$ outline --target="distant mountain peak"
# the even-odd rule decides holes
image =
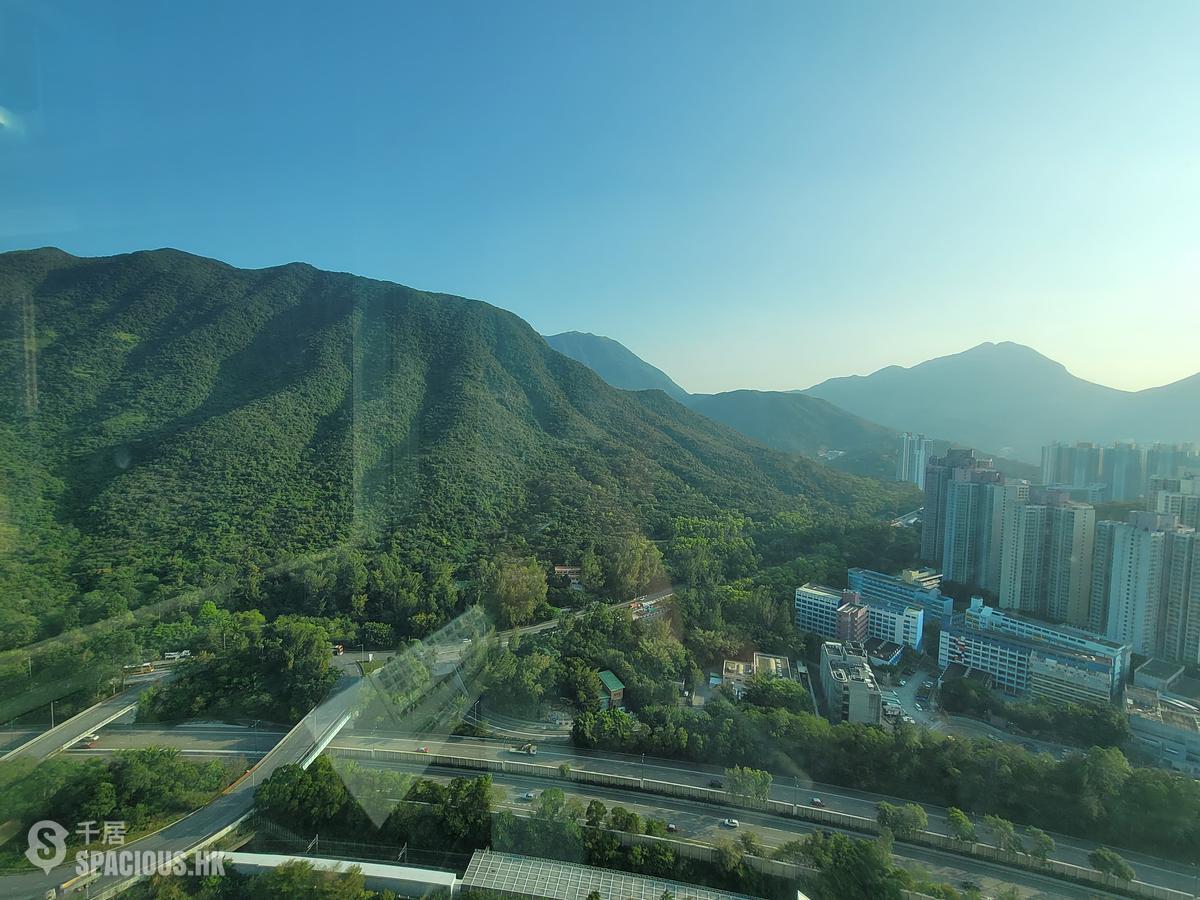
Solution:
[[[1169,385],[1133,393],[1090,382],[1071,373],[1064,365],[1026,345],[1010,341],[980,343],[968,349],[906,367],[888,366],[869,375],[832,378],[804,392],[827,400],[859,416],[896,429],[948,435],[979,447],[1011,448],[1021,459],[1038,460],[1041,446],[1055,440],[1104,442],[1133,438],[1142,442],[1200,440],[1200,377],[1196,376]]]
[[[688,393],[661,370],[643,360],[618,341],[608,337],[580,331],[570,331],[544,337],[547,343],[555,350],[589,367],[611,386],[626,390],[662,390],[674,399],[682,401],[688,397]]]

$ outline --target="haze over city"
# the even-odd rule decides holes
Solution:
[[[926,17],[899,6],[847,10],[785,3],[738,7],[673,3],[599,10],[537,4],[491,9],[308,6],[268,3],[213,16],[207,8],[135,3],[102,9],[74,2],[46,8],[8,5],[0,15],[10,39],[0,65],[0,250],[53,245],[87,256],[169,245],[250,268],[299,261],[482,299],[518,313],[544,334],[575,329],[613,336],[693,391],[803,388],[829,377],[918,362],[988,341],[1014,340],[1034,347],[1083,378],[1130,391],[1170,382],[1194,373],[1200,233],[1199,7],[1187,3],[1157,4],[1154,16],[1130,16],[1114,3],[943,5]]]

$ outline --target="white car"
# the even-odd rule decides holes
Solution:
[[[726,818],[721,821],[721,826],[729,828],[738,828],[740,825],[739,821],[733,818]]]
[[[536,795],[534,791],[528,791],[523,795],[522,799],[526,801],[530,801],[534,800]]]

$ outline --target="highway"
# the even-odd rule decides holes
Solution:
[[[648,778],[702,787],[722,776],[718,767],[649,758],[591,751],[560,745],[540,745],[535,758],[509,752],[514,742],[473,738],[448,738],[436,736],[401,736],[393,734],[365,734],[345,730],[330,746],[336,748],[416,749],[418,745],[449,755],[500,760],[516,760],[552,765],[568,762],[573,769]],[[878,802],[905,803],[907,799],[814,782],[806,778],[777,777],[771,791],[771,799],[804,804],[817,797],[831,810],[874,819]],[[1133,851],[1120,850],[1121,854],[1134,866],[1140,881],[1191,893],[1196,883],[1196,870],[1183,863],[1176,863]],[[1088,867],[1087,854],[1098,845],[1074,837],[1052,834],[1058,846],[1052,857],[1064,862]],[[921,803],[929,818],[928,830],[944,835],[949,833],[945,808]]]
[[[367,733],[345,730],[329,744],[334,749],[416,750],[420,745],[445,755],[536,763],[553,766],[566,762],[575,770],[639,777],[703,787],[722,777],[719,767],[583,750],[563,745],[540,744],[535,757],[512,753],[513,741],[385,732]],[[142,726],[113,726],[103,731],[97,748],[71,753],[106,754],[132,746],[175,746],[189,755],[208,756],[226,754],[256,755],[282,736],[275,730],[259,730],[227,725],[190,725],[167,729]],[[875,817],[875,804],[881,800],[896,803],[909,802],[902,798],[812,782],[809,778],[781,778],[772,786],[771,798],[789,803],[809,804],[817,797],[831,810],[869,818]],[[1136,868],[1139,880],[1187,892],[1194,890],[1195,872],[1184,864],[1166,861],[1131,851],[1120,851]],[[713,806],[670,798],[650,798],[644,794],[611,788],[598,789],[610,792],[628,806],[634,803],[653,804],[661,818],[684,804],[707,809],[708,819],[715,821]],[[1053,835],[1058,845],[1053,858],[1087,867],[1087,854],[1095,845],[1072,837]],[[1013,875],[1016,870],[933,850],[941,867],[951,858],[960,871],[980,873],[987,867]],[[944,808],[923,804],[929,819],[929,831],[948,834]],[[791,821],[782,829],[788,833],[817,827]],[[559,786],[591,791],[594,787],[562,782]],[[924,848],[906,848],[902,848],[906,859],[917,859],[908,850],[925,852]],[[744,820],[752,813],[739,809],[735,816]],[[779,829],[778,817],[766,815],[766,819]],[[546,780],[534,778],[535,786],[546,787]]]
[[[7,752],[0,760],[21,759],[43,760],[83,737],[96,731],[106,724],[136,708],[139,695],[157,679],[139,682],[108,699],[89,708]]]
[[[583,805],[596,798],[610,807],[619,806],[637,813],[645,819],[657,819],[677,825],[678,831],[672,838],[706,844],[716,844],[751,830],[768,847],[772,848],[817,830],[838,830],[772,815],[678,798],[660,798],[612,788],[563,782],[552,784]],[[966,880],[978,883],[987,891],[1007,885],[1015,885],[1027,896],[1037,898],[1088,898],[1118,896],[1100,890],[1075,885],[1064,881],[931,849],[898,844],[892,849],[898,865],[926,871],[935,878],[957,886]],[[521,799],[528,790],[538,795],[548,786],[545,779],[491,772],[493,783],[504,790],[505,795],[499,806],[519,814],[529,814],[532,802]],[[428,769],[406,763],[354,760],[363,766],[404,772],[443,781],[453,776],[478,777],[481,773],[469,769],[457,770],[440,767]],[[728,816],[739,821],[739,829],[725,828],[720,822]]]
[[[281,740],[275,735],[277,741],[248,776],[206,806],[184,817],[160,831],[128,844],[125,849],[144,851],[187,851],[207,838],[235,824],[250,811],[256,786],[281,765],[300,762],[322,735],[326,734],[357,701],[359,680],[342,679],[332,696],[311,712]],[[0,880],[0,893],[7,897],[43,897],[46,891],[56,887],[74,876],[73,863],[66,863],[46,875],[40,872],[7,876]],[[177,733],[176,743],[221,741],[228,738],[228,728],[219,726],[207,729],[186,726],[172,731]],[[122,880],[114,877],[102,878],[90,883],[90,891],[95,892]],[[253,729],[241,729],[249,733],[253,741]],[[107,740],[110,736],[102,730],[101,737]],[[73,829],[75,823],[62,823]],[[265,745],[268,738],[260,733]]]

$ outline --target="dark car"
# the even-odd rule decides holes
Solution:
[[[709,788],[719,789],[723,789],[723,782],[718,779],[714,779],[709,782]]]

